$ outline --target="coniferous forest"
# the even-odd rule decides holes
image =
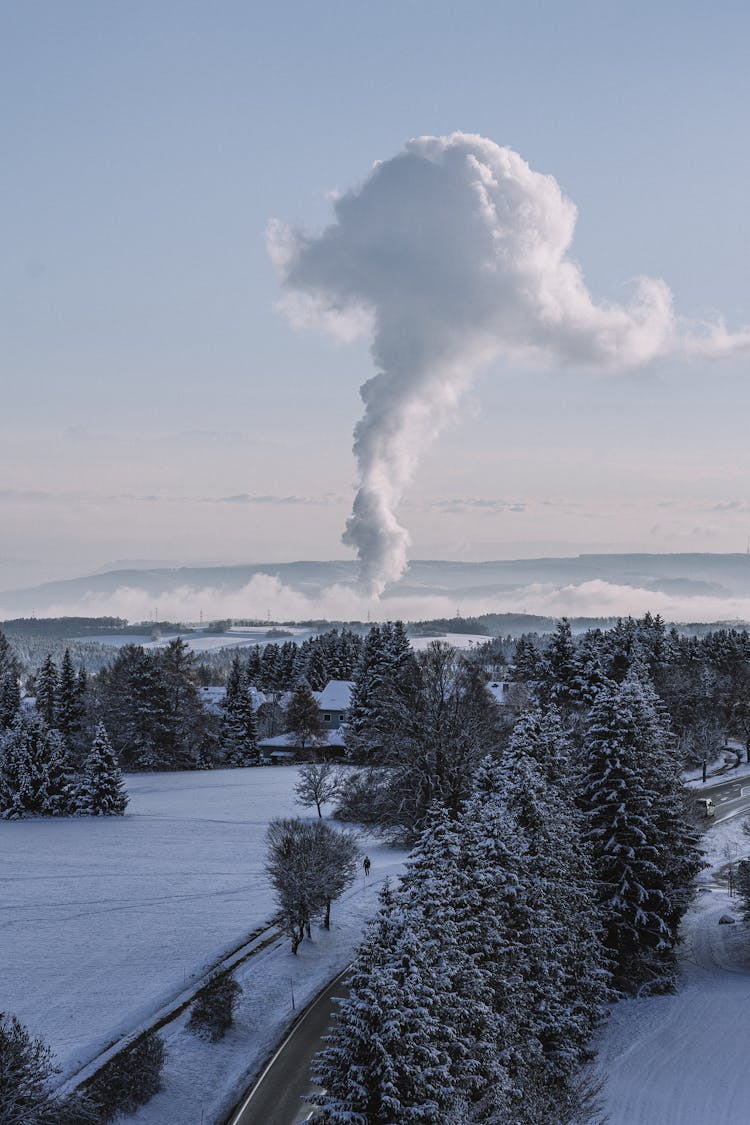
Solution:
[[[575,635],[564,619],[552,635],[490,640],[467,654],[437,640],[416,653],[401,622],[373,625],[365,637],[334,629],[298,647],[289,641],[230,655],[221,705],[212,712],[202,703],[200,660],[179,637],[158,650],[125,644],[102,670],[91,676],[65,652],[59,666],[50,655],[27,677],[6,638],[0,638],[0,807],[3,816],[121,815],[128,804],[121,771],[257,765],[259,731],[273,721],[300,726],[298,712],[329,679],[351,679],[353,686],[345,736],[347,764],[333,786],[338,816],[413,847],[406,875],[398,886],[387,886],[350,971],[349,992],[315,1068],[317,1113],[323,1122],[562,1123],[596,1119],[596,1087],[586,1067],[592,1034],[618,997],[656,993],[674,988],[679,927],[701,859],[681,780],[681,770],[717,756],[731,739],[737,759],[750,743],[745,691],[750,680],[750,639],[745,631],[720,629],[690,638],[650,616]]]

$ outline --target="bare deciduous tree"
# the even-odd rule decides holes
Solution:
[[[331,904],[355,878],[358,850],[355,837],[351,832],[336,830],[321,821],[312,823],[290,818],[271,820],[266,834],[267,856],[266,868],[276,893],[278,909],[276,919],[291,939],[292,951],[295,955],[306,932],[309,938],[312,919],[322,917],[324,926],[329,929]]]
[[[298,780],[295,786],[296,801],[306,807],[315,806],[319,817],[322,817],[321,805],[337,797],[339,789],[339,779],[338,772],[331,762],[314,760],[304,764],[300,767]]]

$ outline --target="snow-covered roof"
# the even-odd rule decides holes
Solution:
[[[210,685],[199,688],[199,694],[201,701],[208,711],[216,714],[221,713],[221,707],[226,694],[226,687]],[[269,701],[270,696],[251,686],[250,691],[250,696],[253,708],[257,710],[259,706]]]
[[[314,694],[322,711],[345,711],[349,709],[353,685],[353,681],[330,680],[322,692]]]
[[[509,684],[505,681],[494,681],[487,684],[487,689],[498,704],[505,704]]]
[[[279,748],[281,749],[299,747],[300,741],[291,731],[283,734],[260,740],[259,745],[263,749]],[[313,750],[317,744],[321,749],[327,746],[340,748],[345,745],[343,727],[339,729],[324,731],[325,739],[320,739],[316,744],[308,743],[307,749]]]

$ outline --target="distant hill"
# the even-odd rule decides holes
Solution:
[[[475,617],[481,614],[531,613],[549,619],[565,611],[570,616],[595,617],[629,611],[620,607],[629,590],[648,591],[681,606],[679,620],[703,621],[744,615],[736,607],[750,596],[750,556],[743,554],[586,554],[573,557],[506,560],[478,563],[415,559],[402,579],[388,588],[382,600],[383,615],[388,616],[391,599],[398,599],[398,611],[414,619],[434,617],[434,611],[418,612],[421,599],[440,598]],[[229,608],[223,614],[210,607],[242,590],[261,575],[277,580],[287,590],[313,600],[332,587],[355,592],[358,566],[352,561],[301,561],[227,566],[127,568],[0,593],[0,617],[128,614],[128,609],[115,604],[124,591],[137,591],[143,600],[153,598],[154,608],[172,592],[195,594],[195,601],[209,616],[242,616],[239,611]],[[586,583],[585,590],[617,597],[617,608],[584,606],[576,595]],[[267,607],[269,617],[279,620],[290,619],[290,612],[272,604]],[[554,594],[554,609],[547,608],[545,596]],[[501,622],[484,623],[493,632]],[[298,619],[307,615],[294,611]],[[326,616],[338,615],[326,609]]]

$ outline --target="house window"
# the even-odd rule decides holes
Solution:
[[[331,717],[330,713],[324,713],[323,716],[323,721],[325,722],[329,722],[331,721]]]

